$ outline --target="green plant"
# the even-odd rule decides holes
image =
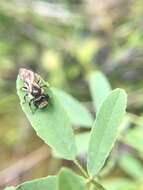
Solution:
[[[17,82],[17,90],[19,98],[20,98],[21,106],[29,121],[39,137],[55,151],[61,158],[73,161],[78,168],[82,175],[82,177],[66,168],[62,168],[60,172],[55,176],[50,176],[32,181],[26,182],[16,187],[7,187],[5,190],[53,190],[84,190],[91,189],[104,190],[106,189],[98,179],[100,173],[117,139],[119,132],[118,128],[125,114],[127,99],[127,95],[123,89],[116,89],[112,91],[103,74],[98,71],[91,75],[89,81],[90,87],[95,106],[97,109],[97,114],[94,123],[92,116],[86,108],[71,96],[60,90],[51,87],[41,78],[42,85],[46,85],[45,92],[51,96],[48,106],[42,110],[38,109],[34,114],[32,113],[28,103],[23,104],[23,98],[26,93],[19,89],[24,85],[23,84],[18,75]],[[84,127],[91,128],[91,132],[84,134],[86,138],[83,138],[85,142],[84,147],[80,147],[80,140],[81,136],[75,136],[72,128],[72,124]],[[87,151],[87,169],[84,169],[77,158],[77,154],[85,150]],[[101,91],[97,93],[95,87],[101,85]]]

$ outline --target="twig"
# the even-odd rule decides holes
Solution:
[[[0,172],[0,186],[1,186],[5,185],[14,180],[22,173],[23,173],[29,170],[40,162],[48,158],[49,158],[50,154],[48,151],[48,148],[45,146],[43,146],[41,147],[35,151],[31,153],[24,158],[18,161],[11,166],[7,168]]]

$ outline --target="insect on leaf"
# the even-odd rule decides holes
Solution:
[[[18,77],[17,82],[17,90],[19,98],[21,103],[22,109],[26,115],[32,126],[36,132],[39,137],[44,140],[45,144],[46,143],[57,151],[63,158],[71,160],[75,159],[76,153],[76,148],[74,136],[70,121],[63,107],[58,100],[57,96],[56,95],[48,86],[44,88],[45,92],[43,93],[46,93],[51,96],[47,107],[43,109],[37,109],[34,114],[32,112],[29,105],[30,98],[28,96],[26,103],[22,103],[24,102],[24,98],[25,92],[22,91],[21,88],[24,85],[22,80]],[[44,85],[46,84],[45,82]]]
[[[118,132],[118,128],[122,119],[125,114],[125,112],[127,101],[127,96],[124,90],[120,89],[115,89],[109,94],[102,104],[99,111],[98,112],[97,116],[92,128],[88,151],[88,161],[87,165],[89,174],[92,176],[96,176],[99,172],[103,166],[105,161],[111,150],[117,137]]]

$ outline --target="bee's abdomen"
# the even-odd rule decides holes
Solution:
[[[41,109],[47,107],[48,103],[48,99],[50,98],[46,97],[48,96],[42,95],[38,97],[34,100],[34,104],[36,107]]]

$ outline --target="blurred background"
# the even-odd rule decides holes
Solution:
[[[50,150],[35,134],[20,107],[18,98],[16,94],[15,82],[19,68],[24,67],[29,68],[37,72],[52,85],[60,88],[71,94],[86,105],[91,109],[92,105],[88,82],[88,77],[92,71],[99,70],[103,72],[107,77],[111,84],[112,88],[120,87],[125,89],[129,95],[128,110],[131,114],[130,120],[124,134],[126,141],[118,143],[118,151],[115,151],[113,159],[114,165],[111,171],[102,178],[108,185],[110,190],[143,190],[143,86],[143,0],[99,0],[27,0],[1,0],[0,3],[0,189],[8,185],[16,185],[26,180],[49,175],[56,174],[63,165],[75,169],[72,163],[55,158],[51,154]],[[119,161],[118,158],[127,149],[130,154]]]

